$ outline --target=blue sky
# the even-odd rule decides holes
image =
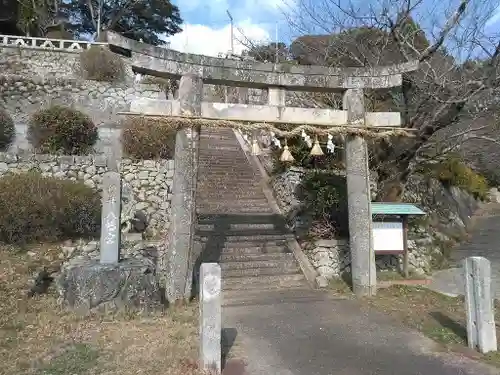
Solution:
[[[275,40],[276,26],[278,26],[278,40],[288,43],[293,39],[292,34],[297,34],[289,26],[285,14],[291,15],[291,9],[299,9],[293,1],[299,1],[303,4],[307,4],[308,9],[317,12],[316,18],[323,17],[329,11],[325,7],[338,0],[213,0],[209,1],[195,0],[172,0],[178,6],[185,23],[183,27],[184,31],[169,38],[173,49],[194,53],[216,56],[219,52],[223,53],[230,50],[230,22],[226,11],[229,10],[233,17],[235,25],[235,52],[240,53],[248,44],[248,40],[254,42],[269,42]],[[500,33],[500,4],[498,0],[471,1],[471,10],[475,15],[469,21],[487,25],[486,30],[496,33]],[[429,25],[429,29],[442,22],[454,11],[460,0],[423,0],[419,13],[421,13],[420,22]],[[361,9],[365,9],[368,3],[380,5],[385,0],[348,0],[358,2]],[[474,10],[473,6],[482,7]]]
[[[269,42],[275,39],[276,23],[282,29],[288,29],[283,12],[286,7],[281,0],[213,0],[209,1],[195,0],[172,0],[178,6],[185,23],[183,27],[184,31],[170,38],[171,48],[178,50],[211,55],[215,56],[219,52],[225,53],[230,50],[231,41],[230,34],[230,21],[226,11],[229,10],[234,20],[235,52],[239,53],[248,43],[246,39],[256,42]],[[283,34],[280,39],[289,39]]]

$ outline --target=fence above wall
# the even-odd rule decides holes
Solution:
[[[6,35],[0,35],[0,46],[5,47],[17,47],[48,50],[62,50],[72,52],[79,52],[83,50],[88,49],[92,46],[97,45],[109,45],[106,43],[101,43],[85,41],[73,40],[54,39],[30,37]]]

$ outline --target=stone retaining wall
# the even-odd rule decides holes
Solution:
[[[126,186],[130,186],[135,202],[135,209],[143,212],[147,215],[148,229],[153,233],[166,230],[170,223],[170,207],[174,169],[174,160],[147,160],[135,161],[128,159],[123,159],[120,164],[119,169],[122,176],[122,183]],[[65,156],[43,155],[0,153],[0,177],[8,173],[20,173],[32,170],[38,170],[45,176],[84,182],[86,185],[100,190],[101,186],[103,173],[107,171],[106,158],[99,156]]]
[[[308,245],[305,250],[313,266],[320,276],[324,276],[328,279],[339,277],[344,273],[350,273],[350,263],[349,244],[347,240],[343,239],[330,239],[328,240],[318,240],[313,243]],[[429,251],[421,251],[425,248],[418,244],[418,240],[410,240],[408,244],[409,246],[409,271],[416,274],[424,275],[430,271],[430,260]],[[391,271],[400,271],[403,267],[403,255],[376,255],[376,267],[378,272]]]
[[[297,190],[306,172],[303,168],[291,167],[285,172],[272,178],[271,185],[279,205],[288,218],[288,223],[298,237],[305,237],[308,225],[312,222],[301,209],[301,203],[297,196]],[[348,241],[340,239],[321,239],[311,243],[306,243],[303,247],[314,267],[319,274],[328,278],[337,277],[346,272],[350,272],[350,258]],[[427,232],[421,232],[420,227],[409,232],[409,243],[410,253],[409,258],[410,270],[416,273],[424,274],[429,272],[433,251],[439,253],[439,249],[432,243]],[[381,271],[390,270],[398,270],[402,264],[402,256],[388,255],[377,255],[376,260],[377,270]],[[377,190],[376,175],[372,172],[370,184],[373,199],[375,199]]]
[[[131,101],[139,97],[155,99],[164,97],[164,91],[157,85],[115,83],[92,81],[73,78],[35,77],[24,76],[15,74],[3,74],[0,78],[0,106],[5,107],[16,123],[26,123],[31,115],[36,111],[51,104],[58,104],[73,107],[88,114],[97,126],[106,125],[115,125],[123,117],[116,116],[116,112],[129,110]]]

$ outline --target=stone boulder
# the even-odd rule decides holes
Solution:
[[[450,238],[459,238],[465,235],[472,216],[479,207],[479,202],[469,193],[456,187],[446,187],[439,181],[432,178],[428,178],[424,175],[414,174],[408,180],[405,191],[402,197],[402,202],[414,203],[425,211],[434,229]]]
[[[60,297],[60,303],[85,314],[95,310],[116,312],[120,310],[148,312],[162,307],[163,298],[161,293],[156,275],[156,266],[148,259],[125,259],[117,264],[100,264],[98,260],[89,260],[75,259],[64,266],[57,280],[57,287]]]
[[[488,200],[493,203],[500,203],[500,193],[498,189],[499,188],[494,187],[490,189],[488,195]]]

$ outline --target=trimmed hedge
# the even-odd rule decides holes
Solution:
[[[15,138],[15,126],[13,120],[6,110],[0,107],[0,151],[5,151],[11,145]]]
[[[98,132],[96,127],[89,116],[77,110],[56,105],[49,108],[40,110],[33,115],[28,126],[28,139],[35,149],[41,152],[56,154],[61,153],[73,155],[74,154],[85,154],[91,151],[98,138]]]
[[[22,174],[10,174],[0,178],[0,242],[22,244],[45,241],[54,241],[86,237],[97,237],[100,230],[101,199],[98,192],[82,183],[42,176],[39,172],[30,172]]]
[[[173,131],[157,122],[144,118],[131,118],[126,120],[123,126],[122,138],[124,154],[128,157],[134,159],[172,159],[175,151],[175,147],[176,131]]]
[[[80,53],[80,63],[83,75],[85,79],[110,82],[122,80],[125,75],[125,71],[124,64],[120,56],[101,46],[92,46],[92,47]]]

